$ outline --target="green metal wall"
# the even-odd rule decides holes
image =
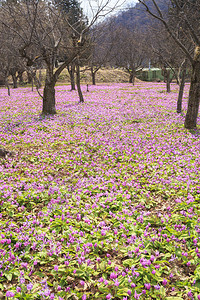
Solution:
[[[136,77],[141,80],[146,81],[164,81],[164,76],[162,74],[162,70],[157,68],[148,69],[144,68],[146,69],[141,70],[136,73]],[[172,75],[172,70],[171,72],[171,77]]]

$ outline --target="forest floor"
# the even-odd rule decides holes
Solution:
[[[10,298],[15,299],[99,299],[164,299],[169,300],[192,299],[200,299],[200,157],[200,134],[198,129],[193,131],[185,130],[183,125],[186,109],[189,85],[186,86],[183,102],[183,111],[179,116],[176,112],[176,103],[178,88],[177,84],[172,84],[172,93],[166,94],[164,83],[149,83],[137,82],[135,86],[125,83],[91,86],[88,93],[83,85],[84,103],[79,105],[77,91],[70,92],[70,86],[56,86],[56,103],[57,115],[49,117],[41,117],[42,102],[36,91],[31,92],[31,88],[20,88],[12,90],[9,98],[6,89],[1,89],[0,100],[0,146],[15,152],[14,156],[0,159],[0,299]]]

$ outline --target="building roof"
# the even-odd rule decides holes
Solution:
[[[158,68],[149,68],[151,69],[147,68],[143,68],[142,71],[160,71],[162,69]]]

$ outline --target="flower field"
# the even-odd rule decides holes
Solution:
[[[89,93],[83,85],[85,104],[78,104],[77,92],[69,92],[69,86],[56,87],[57,107],[57,115],[50,117],[39,117],[43,103],[36,92],[31,92],[29,88],[19,88],[11,91],[11,97],[8,98],[6,89],[0,89],[0,147],[16,152],[14,156],[0,159],[0,299],[95,299],[100,300],[113,299],[164,299],[169,300],[200,299],[200,145],[200,135],[198,130],[192,132],[185,130],[183,126],[189,88],[187,84],[184,96],[184,109],[181,115],[176,114],[177,85],[172,83],[172,93],[166,94],[164,83],[137,83],[134,87],[129,84],[118,84],[89,87]]]

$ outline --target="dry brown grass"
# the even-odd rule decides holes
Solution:
[[[119,69],[105,68],[101,68],[96,74],[96,83],[119,83],[128,82],[129,77],[128,73],[123,70]],[[81,81],[82,83],[91,84],[92,82],[91,74],[90,70],[84,70],[84,68],[82,68],[81,73]],[[59,77],[59,82],[63,83],[64,82],[70,83],[70,80],[69,75],[67,70],[65,69],[61,74]]]

